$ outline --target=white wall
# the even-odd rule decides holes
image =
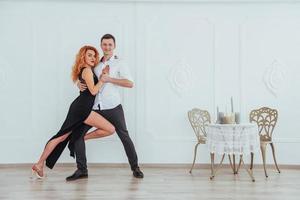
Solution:
[[[127,60],[135,80],[135,89],[125,90],[123,96],[128,128],[136,146],[140,162],[145,163],[191,163],[193,154],[193,149],[196,139],[187,119],[187,111],[194,107],[207,108],[215,119],[215,106],[219,105],[223,111],[229,102],[230,95],[234,97],[236,110],[240,111],[244,121],[247,121],[248,114],[251,109],[265,105],[279,109],[279,121],[274,134],[279,164],[300,164],[299,146],[300,140],[298,125],[300,118],[299,70],[300,60],[300,2],[296,1],[215,1],[158,1],[78,1],[43,1],[0,1],[0,135],[0,163],[27,163],[36,161],[47,140],[58,131],[66,115],[70,103],[79,92],[70,79],[70,71],[75,55],[80,47],[86,43],[99,47],[100,36],[106,33],[115,34],[117,41],[117,53]],[[87,154],[89,162],[128,162],[118,137],[113,137],[87,142]],[[209,155],[205,145],[199,148],[199,163],[209,163]],[[66,150],[58,162],[73,162]],[[255,162],[261,163],[259,153]],[[272,155],[269,150],[268,163]]]

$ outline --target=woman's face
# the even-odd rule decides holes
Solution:
[[[85,61],[87,64],[88,65],[91,67],[94,67],[95,66],[96,56],[95,52],[92,50],[87,50],[85,57]]]

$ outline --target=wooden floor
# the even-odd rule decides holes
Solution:
[[[292,169],[283,169],[281,174],[276,173],[274,169],[269,169],[269,179],[264,179],[263,169],[256,169],[255,174],[256,182],[251,182],[247,174],[243,169],[238,175],[234,176],[231,172],[229,168],[222,168],[213,181],[209,181],[210,169],[195,169],[192,175],[188,173],[188,168],[184,167],[142,167],[145,174],[145,179],[135,179],[127,166],[101,166],[97,165],[89,166],[89,178],[80,180],[73,182],[66,182],[65,177],[73,173],[75,166],[65,165],[60,165],[51,170],[47,170],[47,178],[43,181],[29,178],[30,170],[30,165],[17,165],[15,166],[0,166],[0,199],[96,199],[126,199],[130,200],[137,199],[178,199],[182,200],[197,199],[239,199],[288,200],[299,199],[300,193],[300,170]]]

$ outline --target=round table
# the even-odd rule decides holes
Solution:
[[[253,174],[253,158],[255,152],[259,151],[260,146],[259,133],[258,129],[257,124],[247,123],[242,124],[210,124],[205,127],[205,129],[207,136],[207,143],[211,156],[211,171],[212,169],[211,179],[214,178],[217,171],[220,167],[224,159],[225,155],[228,155],[231,167],[232,167],[234,174],[237,174],[241,164],[244,164],[243,159],[243,155],[251,154],[251,159],[250,170],[246,169],[253,181],[255,181]],[[214,171],[214,158],[215,154],[223,155],[221,161],[217,169]],[[236,167],[235,160],[236,155],[240,155],[240,159],[238,167]],[[231,155],[233,156],[233,162],[232,164]]]

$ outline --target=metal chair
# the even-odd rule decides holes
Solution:
[[[250,122],[256,122],[258,126],[259,130],[260,140],[260,144],[263,162],[264,172],[265,172],[265,176],[268,177],[266,169],[266,147],[269,143],[271,145],[274,162],[277,170],[280,174],[280,171],[276,161],[274,145],[272,139],[273,131],[277,122],[278,116],[278,112],[276,109],[272,109],[268,107],[263,107],[258,109],[250,111]]]
[[[206,138],[205,125],[211,123],[210,115],[208,111],[199,109],[197,108],[191,109],[193,110],[188,111],[188,118],[191,125],[197,138],[197,143],[194,148],[194,157],[192,166],[190,170],[190,173],[192,173],[193,167],[194,167],[197,153],[197,149],[199,144],[205,144],[206,142]]]

